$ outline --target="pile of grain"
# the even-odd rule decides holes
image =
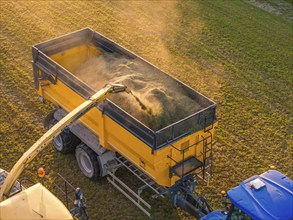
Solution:
[[[107,83],[120,83],[127,86],[132,92],[132,94],[124,93],[115,94],[109,98],[116,104],[135,118],[153,130],[158,130],[177,121],[186,117],[202,108],[197,102],[189,97],[178,83],[174,80],[138,59],[128,59],[116,53],[108,53],[106,52],[101,55],[93,57],[81,64],[74,74],[92,88],[97,91],[103,87]]]

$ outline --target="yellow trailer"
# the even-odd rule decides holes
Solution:
[[[124,166],[141,180],[156,193],[160,195],[173,188],[188,178],[200,178],[208,182],[211,175],[212,165],[212,150],[214,142],[214,128],[216,124],[216,104],[209,99],[178,80],[170,76],[138,56],[98,33],[88,28],[35,45],[32,49],[35,86],[41,101],[48,101],[56,105],[56,110],[50,113],[44,122],[49,128],[96,92],[98,87],[94,86],[105,83],[104,75],[109,73],[107,67],[119,68],[119,78],[106,77],[106,79],[119,80],[132,90],[133,99],[128,99],[125,95],[116,100],[107,99],[101,104],[92,109],[55,138],[53,142],[58,151],[65,153],[75,148],[77,162],[82,172],[89,178],[95,178],[108,175],[108,180],[124,194],[131,189],[126,186],[115,176],[115,172],[119,167]],[[165,119],[163,124],[158,125],[158,121],[155,121],[160,115],[147,107],[141,95],[133,88],[131,80],[137,80],[132,74],[128,81],[123,81],[123,74],[128,74],[123,66],[125,63],[117,62],[118,58],[128,63],[139,62],[139,67],[133,67],[148,73],[139,80],[144,80],[144,77],[157,76],[165,82],[170,81],[170,88],[165,89],[169,98],[167,104],[163,103],[160,107],[166,105],[170,108],[177,104],[170,101],[178,102],[181,98],[174,99],[179,90],[187,110],[188,116],[180,113],[182,111],[168,113],[169,121]],[[140,198],[140,191],[134,195],[131,191],[129,198],[147,214],[146,208],[150,208],[149,204]],[[132,109],[131,103],[123,103],[124,99],[137,101],[143,111],[141,118],[135,118]],[[90,61],[94,59],[102,59],[103,69],[98,64]],[[147,86],[156,81],[156,77],[147,82]],[[119,102],[125,105],[123,107],[119,106]],[[105,64],[106,56],[110,57]],[[145,204],[144,209],[140,204]],[[163,112],[169,110],[163,108]]]

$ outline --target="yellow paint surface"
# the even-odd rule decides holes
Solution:
[[[0,220],[11,220],[24,219],[31,220],[36,219],[57,220],[74,220],[70,213],[61,201],[50,192],[43,186],[39,183],[23,191],[0,203]]]
[[[102,112],[96,108],[94,108],[80,118],[80,121],[89,129],[99,137],[100,145],[109,150],[119,153],[147,174],[160,185],[170,187],[179,179],[175,176],[169,178],[169,168],[177,164],[173,160],[177,161],[179,164],[182,160],[193,156],[202,161],[203,157],[199,155],[203,152],[203,142],[196,144],[195,143],[200,141],[204,137],[209,136],[209,133],[203,131],[199,131],[183,138],[172,144],[175,147],[167,146],[154,152],[153,153],[151,148],[124,128],[107,116],[102,114]],[[39,94],[57,106],[62,108],[69,112],[86,100],[83,99],[83,98],[59,80],[57,80],[56,84],[50,84],[39,88]],[[51,57],[61,65],[72,71],[76,68],[76,64],[82,62],[91,56],[98,55],[100,52],[94,52],[92,47],[83,46],[77,47]],[[180,150],[186,148],[187,144],[192,146],[183,154],[174,148],[176,148]],[[70,67],[70,58],[74,63],[74,67]],[[212,135],[214,134],[214,127],[211,131]],[[80,58],[77,57],[80,52],[81,54]]]

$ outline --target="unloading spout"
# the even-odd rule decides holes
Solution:
[[[128,93],[132,92],[129,90],[131,89],[126,88],[128,87],[119,83],[110,83],[108,84],[107,83],[105,87],[108,85],[110,85],[111,86],[111,90],[108,92],[113,93],[115,93],[124,92],[124,91]]]

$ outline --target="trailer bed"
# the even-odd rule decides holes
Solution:
[[[212,145],[214,126],[216,122],[215,110],[217,105],[208,98],[167,74],[145,60],[91,29],[88,28],[60,37],[33,46],[33,65],[35,86],[39,94],[43,99],[48,100],[67,113],[92,95],[106,83],[110,81],[124,83],[132,90],[132,94],[119,94],[105,101],[89,112],[78,121],[99,139],[98,144],[107,149],[119,153],[145,172],[160,185],[167,186],[173,185],[179,177],[171,173],[172,167],[189,157],[193,157],[202,162],[212,153],[207,151],[203,155],[203,145]],[[92,149],[98,153],[97,147],[91,145]],[[182,159],[182,150],[184,151]]]
[[[166,140],[171,141],[183,135],[203,128],[211,125],[215,120],[215,103],[206,97],[174,78],[170,76],[151,64],[116,44],[114,44],[102,36],[88,29],[84,30],[34,46],[40,51],[51,58],[52,60],[45,59],[40,62],[43,67],[47,67],[49,72],[55,77],[60,78],[66,84],[85,98],[90,96],[100,89],[107,83],[112,83],[119,82],[129,87],[135,95],[124,94],[120,94],[109,99],[103,106],[103,111],[110,116],[116,113],[120,115],[116,119],[124,117],[118,122],[123,125],[128,124],[127,128],[141,136],[152,147],[158,149],[166,144]],[[144,137],[143,133],[152,134],[152,137]],[[173,130],[172,138],[169,137],[170,130]],[[194,123],[189,123],[189,121],[197,121]],[[157,138],[157,143],[153,140]],[[136,98],[140,99],[138,102]]]

